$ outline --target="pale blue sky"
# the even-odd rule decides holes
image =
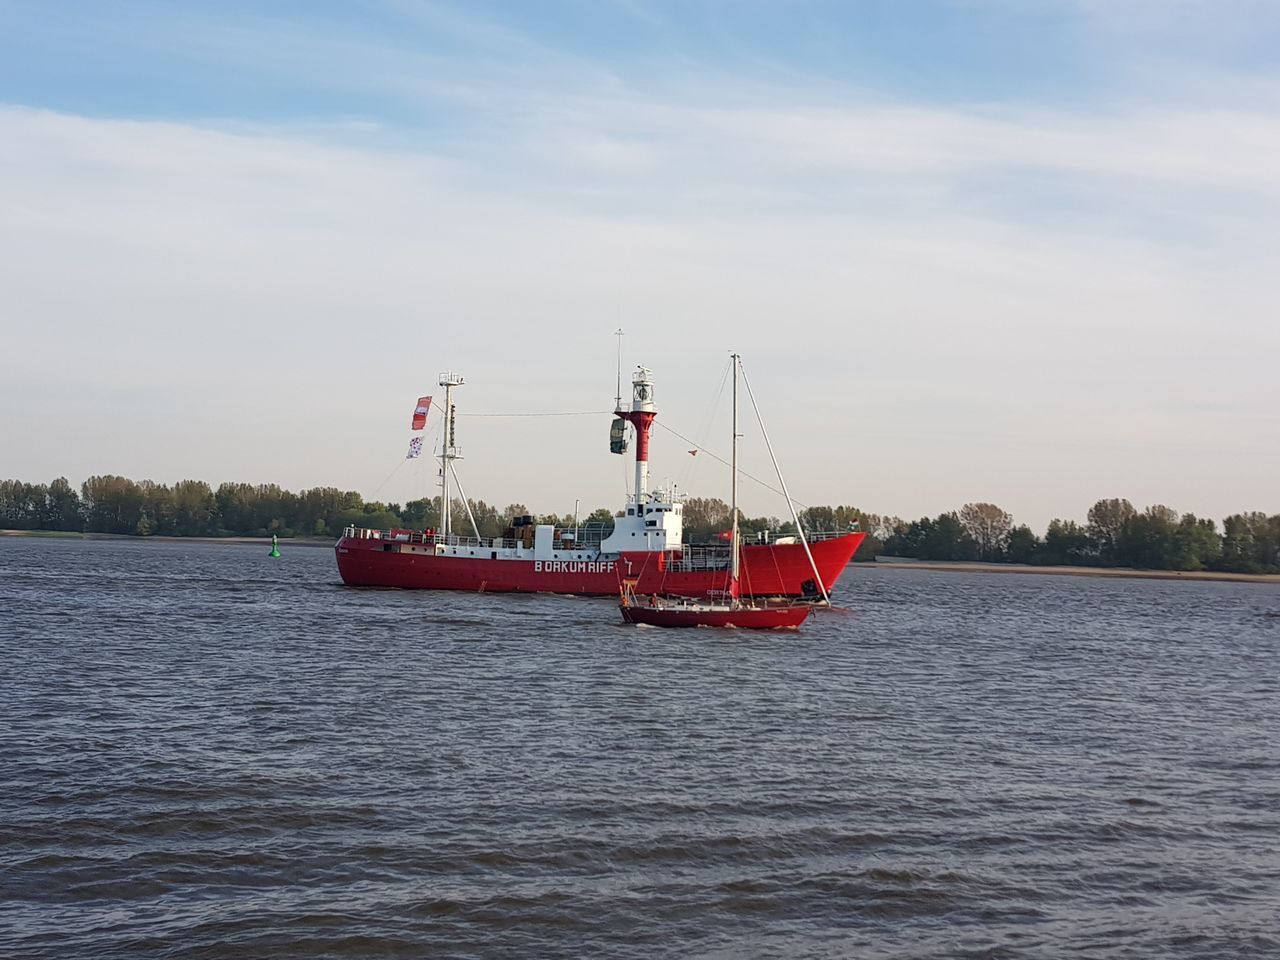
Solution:
[[[1275,264],[1280,244],[1280,8],[1271,3],[1132,0],[749,3],[318,3],[0,2],[0,371],[0,475],[38,480],[108,471],[167,481],[188,477],[339,485],[397,501],[428,492],[429,467],[397,466],[408,408],[447,366],[467,374],[463,411],[605,409],[613,395],[613,329],[626,328],[626,360],[654,368],[666,425],[717,445],[707,415],[728,349],[744,353],[798,498],[913,516],[992,499],[1039,528],[1052,516],[1080,517],[1096,497],[1123,496],[1214,516],[1244,508],[1280,511]],[[564,418],[541,421],[465,420],[468,494],[548,511],[620,503],[624,473],[603,446],[608,419]],[[653,474],[687,482],[693,494],[724,495],[727,479],[660,433]],[[746,493],[749,512],[784,513],[773,495]]]

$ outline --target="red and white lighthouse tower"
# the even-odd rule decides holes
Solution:
[[[652,424],[657,415],[654,399],[654,388],[652,376],[648,369],[642,366],[635,370],[632,383],[633,390],[631,410],[617,410],[617,416],[632,423],[636,431],[635,472],[635,502],[642,505],[648,492],[649,466],[649,443]]]
[[[632,378],[632,401],[629,409],[624,408],[620,396],[610,434],[610,450],[620,455],[626,452],[625,423],[633,424],[636,438],[634,495],[624,509],[616,516],[613,531],[599,544],[602,554],[639,550],[645,551],[680,550],[682,542],[682,505],[673,490],[650,490],[649,462],[651,428],[656,415],[653,377],[647,368],[641,366],[636,368]]]

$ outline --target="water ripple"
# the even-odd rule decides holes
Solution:
[[[835,595],[846,610],[815,617],[797,637],[639,630],[621,625],[610,601],[554,596],[488,596],[347,590],[337,580],[330,551],[289,546],[277,562],[255,545],[3,540],[0,551],[0,955],[7,957],[796,957],[1266,957],[1280,955],[1280,705],[1276,589],[1266,585],[991,576],[852,569]]]

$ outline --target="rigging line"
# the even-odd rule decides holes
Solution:
[[[705,448],[666,425],[655,419],[654,424],[669,432],[684,442],[690,444],[701,452],[705,453],[718,462],[725,466],[730,466],[729,462],[712,451]],[[740,471],[741,475],[770,491],[781,496],[786,496],[783,491],[745,471]],[[792,502],[805,509],[810,509],[808,505],[792,498]]]
[[[807,538],[801,525],[794,503],[787,490],[780,466],[775,455],[754,394],[739,358],[734,356],[753,408],[756,414],[759,427],[772,461],[798,533],[826,605],[830,607],[830,598],[815,561]]]
[[[481,413],[469,412],[457,415],[468,418],[517,418],[579,416],[606,416],[614,411],[575,411],[573,412],[556,412],[534,413],[526,412],[504,413]]]
[[[396,466],[377,486],[370,495],[371,498],[376,498],[378,494],[381,490],[392,478],[409,460],[409,458],[401,457]]]
[[[411,458],[403,457],[398,460],[396,467],[379,483],[370,496],[375,499],[381,490],[393,477]],[[431,428],[426,431],[423,436],[424,441],[427,437],[432,437],[439,432],[439,424],[434,424]],[[432,444],[434,450],[434,438]]]
[[[712,423],[718,411],[718,407],[723,397],[729,376],[732,371],[732,363],[726,363],[722,377],[712,402],[698,432],[698,436],[705,438],[710,434]],[[681,476],[680,485],[683,487],[691,484],[698,465],[695,457],[691,457],[691,462],[687,464]]]

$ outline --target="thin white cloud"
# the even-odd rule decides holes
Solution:
[[[1276,400],[1268,362],[1278,343],[1267,313],[1277,282],[1248,266],[1198,268],[1195,254],[1126,236],[1074,233],[941,207],[903,221],[882,210],[867,218],[740,205],[733,213],[679,210],[679,199],[615,216],[608,195],[626,196],[626,183],[605,175],[596,201],[479,183],[460,160],[170,124],[105,121],[10,108],[0,112],[0,241],[9,357],[57,357],[50,366],[8,363],[7,387],[28,398],[5,449],[23,451],[23,476],[113,470],[136,475],[268,478],[296,486],[328,481],[369,491],[401,453],[399,406],[429,383],[436,367],[461,366],[471,377],[471,409],[589,409],[612,396],[611,330],[628,328],[628,356],[662,371],[665,421],[680,429],[705,405],[704,383],[730,345],[747,355],[792,459],[796,492],[809,502],[856,500],[902,513],[945,508],[928,452],[946,449],[951,468],[1027,517],[1068,510],[1061,498],[1140,476],[1153,451],[1199,449],[1202,458],[1163,478],[1167,500],[1208,514],[1241,506],[1213,499],[1205,452],[1258,466],[1275,457],[1256,448],[1257,418],[1162,413],[1195,389],[1258,411]],[[517,489],[499,464],[514,440],[508,423],[469,423],[473,496],[560,509],[567,461],[585,502],[618,500],[612,460],[599,455],[599,424],[561,421],[521,426],[522,480]],[[679,193],[758,190],[747,175],[717,186],[710,164]],[[781,151],[766,164],[783,183],[800,177],[811,161]],[[381,492],[399,499],[422,493],[420,480]],[[83,394],[95,397],[92,429],[83,429]],[[1020,470],[1029,449],[1044,477]],[[1034,485],[1035,497],[1015,489],[1011,478]]]
[[[699,68],[638,77],[451,13],[433,25],[503,57],[474,62],[379,39],[322,33],[283,50],[269,32],[197,33],[201,57],[289,74],[331,59],[335,86],[394,96],[440,124],[297,115],[285,123],[120,121],[0,107],[0,318],[7,347],[0,401],[23,413],[0,429],[7,471],[31,479],[95,472],[340,484],[370,493],[402,453],[402,407],[449,365],[469,374],[463,409],[589,409],[612,402],[612,330],[627,328],[627,357],[659,371],[664,422],[683,430],[699,420],[726,349],[745,353],[800,498],[917,514],[991,498],[1034,524],[1085,509],[1072,498],[1117,493],[1214,515],[1249,506],[1276,511],[1277,453],[1257,438],[1275,435],[1276,279],[1279,122],[1262,102],[1221,86],[1221,103],[1144,96],[1077,107],[910,102],[794,76],[781,84]],[[575,419],[539,423],[467,422],[469,494],[551,511],[619,501],[616,460],[601,454],[601,424]],[[430,479],[399,474],[380,496],[421,496]],[[655,468],[679,474],[670,441]],[[764,498],[748,510],[781,513]]]

